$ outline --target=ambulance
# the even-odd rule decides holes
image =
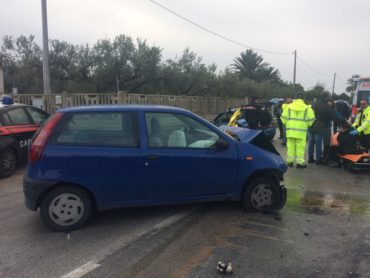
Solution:
[[[356,119],[355,118],[358,112],[360,105],[360,101],[365,98],[369,100],[370,96],[370,77],[365,77],[361,78],[353,79],[356,84],[356,87],[353,98],[352,109],[352,119]]]

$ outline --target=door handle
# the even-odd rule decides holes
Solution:
[[[146,160],[151,161],[158,160],[159,159],[159,155],[147,155],[146,158]]]

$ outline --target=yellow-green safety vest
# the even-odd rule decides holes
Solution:
[[[307,131],[308,127],[312,125],[315,119],[315,117],[313,109],[304,103],[304,101],[300,99],[296,99],[290,104],[283,108],[283,112],[281,118],[282,123],[285,125],[286,131],[286,137],[289,138],[306,139]]]
[[[352,126],[360,133],[363,132],[363,134],[367,135],[370,134],[370,106],[366,106],[368,107],[363,111],[363,113],[359,112],[355,120],[355,121]],[[361,126],[360,124],[361,121]]]

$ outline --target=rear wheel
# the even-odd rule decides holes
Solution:
[[[8,148],[8,149],[3,150],[0,154],[0,177],[3,178],[12,175],[16,168],[17,164],[17,159],[16,154],[14,150]]]
[[[69,186],[64,186],[55,189],[46,195],[42,202],[40,210],[40,214],[43,221],[52,231],[67,232],[81,228],[90,219],[93,210],[91,198],[85,191],[77,187]]]
[[[256,212],[271,212],[280,209],[284,205],[285,201],[284,193],[282,188],[277,184],[275,180],[267,177],[261,177],[253,180],[249,183],[244,191],[243,195],[242,202],[244,206],[247,211]]]

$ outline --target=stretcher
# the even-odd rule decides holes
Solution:
[[[339,164],[341,166],[352,171],[369,170],[370,170],[370,153],[364,152],[363,153],[357,154],[338,154]],[[339,144],[338,140],[337,139],[338,133],[332,135],[332,139],[331,144],[333,146],[338,146]]]
[[[366,170],[370,170],[370,154],[365,152],[361,154],[352,154],[338,155],[340,162],[340,163],[343,167],[353,171]]]

